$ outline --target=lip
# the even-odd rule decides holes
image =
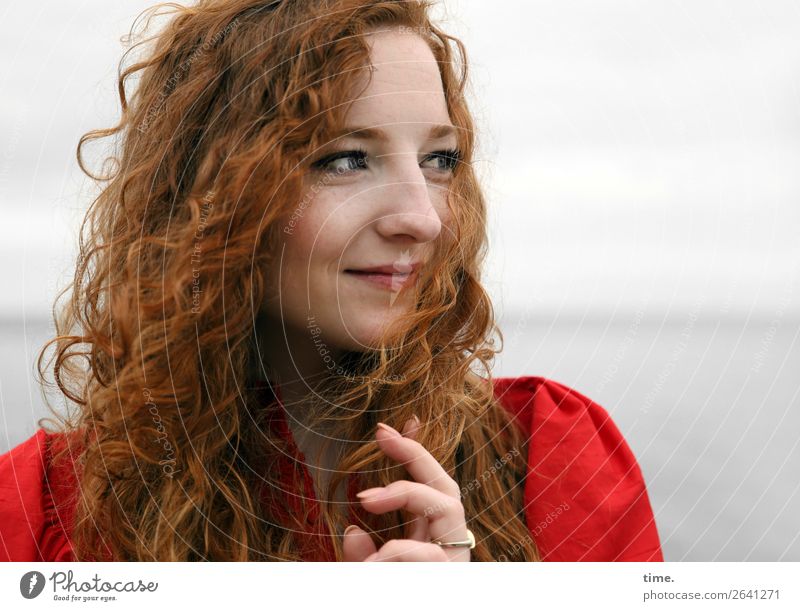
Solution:
[[[391,273],[381,272],[375,272],[371,270],[344,270],[346,274],[356,279],[364,281],[376,287],[396,292],[407,286],[411,285],[416,281],[418,274],[416,270],[404,273],[395,271]]]
[[[419,261],[414,263],[398,263],[362,268],[345,270],[346,272],[392,274],[405,274],[417,272],[421,264]]]

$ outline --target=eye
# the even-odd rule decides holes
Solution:
[[[312,166],[314,169],[342,174],[367,168],[367,155],[366,151],[359,149],[354,150],[340,151],[324,157],[314,162]]]
[[[312,164],[312,168],[319,171],[331,172],[341,175],[369,168],[367,161],[368,156],[366,151],[362,149],[351,150],[335,152],[316,161]],[[460,161],[462,156],[458,149],[447,149],[430,153],[422,162],[423,167],[442,172],[452,172]]]
[[[434,164],[432,169],[449,172],[453,170],[461,159],[461,152],[456,149],[448,149],[446,150],[436,151],[428,155],[423,164],[433,160]]]

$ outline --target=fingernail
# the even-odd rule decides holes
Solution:
[[[348,534],[349,533],[354,532],[360,530],[360,528],[356,525],[349,525],[344,531],[343,536],[347,536]]]
[[[390,426],[382,422],[380,422],[376,425],[380,428],[384,430],[391,435],[396,437],[400,437],[401,436],[399,432]]]
[[[406,427],[411,426],[412,429],[417,428],[420,426],[420,421],[416,414],[413,414],[411,419],[407,421],[406,426],[405,424]]]
[[[356,494],[357,497],[361,499],[373,498],[381,494],[385,489],[381,487],[376,487],[374,488],[366,489]]]

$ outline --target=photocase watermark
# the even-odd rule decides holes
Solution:
[[[461,487],[460,491],[461,499],[469,493],[480,488],[486,480],[492,477],[516,456],[520,454],[519,449],[515,448],[495,460],[495,462],[480,475]],[[439,504],[426,507],[423,512],[423,517],[427,517],[439,512],[446,507]]]
[[[149,127],[153,119],[156,117],[163,107],[166,99],[189,70],[192,64],[200,57],[206,53],[213,47],[223,38],[239,25],[239,19],[237,18],[222,30],[215,33],[211,39],[193,51],[191,55],[181,63],[172,73],[163,86],[161,91],[154,102],[148,109],[143,120],[137,127],[137,131],[144,133]]]
[[[390,306],[394,305],[395,300],[406,285],[416,275],[411,260],[410,250],[406,249],[392,265],[393,273],[383,273],[378,280],[369,280],[382,283],[390,292]],[[363,378],[364,376],[353,376],[337,363],[327,345],[322,339],[322,330],[313,314],[308,314],[307,319],[307,326],[316,349],[327,369],[334,372],[338,375],[350,379]],[[396,382],[405,380],[406,376],[399,374],[393,374],[386,378],[371,377],[371,379],[386,383]]]
[[[201,260],[202,254],[201,242],[207,225],[207,220],[212,206],[215,193],[213,190],[209,190],[204,197],[199,220],[198,226],[195,232],[195,241],[191,256],[192,270],[192,306],[191,311],[194,315],[200,313],[201,294],[199,265]]]
[[[542,532],[556,521],[558,517],[570,509],[570,505],[565,501],[547,514],[547,516],[532,527],[529,526],[530,534],[521,542],[516,544],[498,556],[497,561],[504,562],[508,561],[509,554],[513,554],[522,549],[525,545],[529,545],[533,543],[535,537],[541,534]]]
[[[352,380],[362,376],[354,376],[337,364],[326,344],[321,338],[322,330],[316,322],[316,318],[312,315],[308,315],[307,320],[307,328],[308,328],[315,346],[326,367],[329,371],[333,371],[338,375]],[[382,382],[395,382],[404,380],[405,376],[398,374],[394,374],[386,378],[372,378]]]
[[[422,26],[406,26],[402,25],[397,28],[398,32],[405,34],[412,34],[420,36],[428,36],[431,32],[430,28]]]
[[[531,533],[534,537],[539,535],[545,529],[550,525],[563,513],[570,509],[570,505],[565,501],[547,514],[545,518],[539,522],[531,529]]]
[[[106,581],[96,574],[89,581],[76,581],[72,570],[54,572],[47,579],[40,571],[31,571],[24,574],[20,580],[20,594],[27,599],[34,599],[43,592],[47,580],[52,583],[53,601],[88,602],[92,601],[107,602],[117,600],[116,593],[154,592],[158,589],[159,583],[151,581],[145,582],[140,579],[136,581]]]
[[[624,337],[614,354],[612,361],[606,369],[595,391],[599,393],[612,381],[619,369],[619,364],[621,363],[630,347],[634,342],[645,313],[644,307],[639,307],[635,313],[634,319],[628,328]]]
[[[759,373],[762,367],[768,353],[774,341],[777,331],[780,326],[786,310],[790,304],[793,297],[796,274],[792,274],[792,281],[786,285],[784,294],[771,320],[767,329],[762,337],[759,350],[754,356],[754,360],[750,370],[751,373]]]
[[[673,350],[667,363],[657,376],[653,388],[645,397],[644,403],[640,411],[643,413],[647,413],[654,403],[658,395],[662,390],[666,381],[675,369],[676,363],[687,347],[700,311],[705,301],[705,296],[698,300],[688,316],[680,335],[681,339]]]
[[[478,477],[461,487],[461,493],[462,497],[471,492],[480,488],[486,481],[492,477],[514,458],[520,455],[520,449],[514,448],[501,457],[495,460],[495,462]]]
[[[534,307],[540,307],[544,302],[542,297],[538,295],[535,295],[526,300],[525,309],[516,324],[511,338],[514,339],[524,334],[529,320],[532,307],[532,301]]]
[[[165,475],[171,479],[175,474],[181,470],[175,470],[176,462],[174,449],[167,438],[167,433],[159,413],[158,407],[152,400],[152,396],[150,390],[145,387],[143,394],[149,411],[158,432],[158,436],[155,440],[162,445],[167,457],[159,462]]]
[[[307,189],[301,201],[291,214],[288,221],[283,230],[284,234],[292,235],[299,221],[304,215],[306,209],[317,194],[318,194],[322,187],[326,186],[335,176],[344,174],[347,170],[337,166],[335,170],[326,172],[322,177]]]
[[[23,575],[20,580],[20,592],[23,597],[27,599],[32,599],[37,597],[43,591],[45,584],[45,577],[40,571],[30,571]]]

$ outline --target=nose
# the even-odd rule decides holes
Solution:
[[[375,207],[380,212],[376,221],[376,230],[384,237],[391,240],[410,238],[419,243],[432,241],[441,233],[442,221],[433,201],[440,201],[445,205],[446,192],[440,187],[429,185],[416,162],[412,161],[413,168],[394,175],[384,187],[377,190],[378,197],[382,200],[384,205]],[[431,190],[437,190],[431,198]]]

